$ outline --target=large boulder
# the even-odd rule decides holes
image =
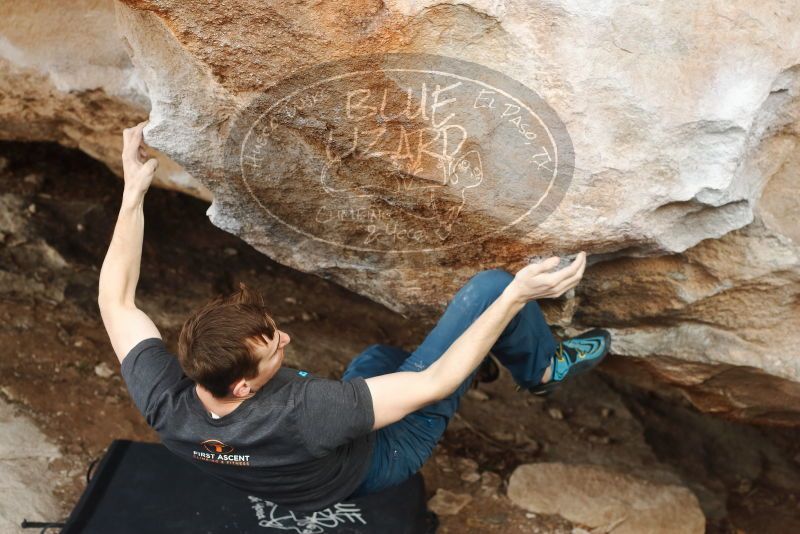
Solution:
[[[213,201],[208,212],[211,221],[284,264],[328,278],[401,312],[433,319],[460,284],[479,269],[501,267],[513,272],[535,255],[589,251],[591,264],[575,297],[547,304],[548,317],[570,333],[593,325],[612,329],[616,353],[693,364],[659,376],[695,386],[709,377],[705,366],[745,366],[758,375],[753,386],[767,392],[779,380],[800,381],[798,295],[800,268],[797,183],[800,76],[800,4],[752,1],[724,6],[707,2],[665,7],[627,3],[584,10],[570,3],[405,2],[264,4],[259,2],[211,3],[173,0],[83,1],[66,9],[43,2],[14,3],[0,25],[4,45],[0,49],[0,138],[47,139],[82,148],[118,171],[119,130],[150,114],[145,140],[164,157],[158,184]],[[790,393],[786,412],[800,413],[800,398]],[[746,419],[750,410],[727,410]],[[726,384],[716,398],[726,400]]]
[[[523,464],[516,468],[509,481],[508,496],[516,505],[536,513],[557,514],[573,522],[589,527],[594,531],[621,534],[638,534],[644,532],[655,534],[685,534],[705,532],[705,518],[695,495],[685,487],[655,483],[603,467],[590,465],[572,465],[557,463]]]

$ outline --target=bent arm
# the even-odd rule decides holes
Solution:
[[[439,359],[427,368],[419,372],[398,372],[369,378],[365,380],[371,392],[375,417],[374,430],[398,421],[407,415],[429,404],[443,399],[453,393],[466,378],[478,367],[510,321],[524,306],[525,301],[517,297],[507,288],[456,340]]]
[[[525,301],[515,296],[509,285],[503,292],[451,345],[440,358],[425,370],[431,373],[433,382],[437,385],[439,398],[444,398],[453,393],[460,385],[481,363],[511,320],[524,306]]]

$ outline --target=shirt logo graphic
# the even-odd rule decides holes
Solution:
[[[215,439],[209,439],[199,443],[205,451],[192,450],[192,457],[197,460],[212,463],[239,466],[250,466],[250,455],[236,454],[231,454],[235,449],[233,447]]]
[[[232,453],[234,450],[234,448],[230,446],[225,444],[218,440],[210,439],[212,440],[206,440],[201,443],[205,450],[212,453]]]
[[[233,452],[233,447],[226,445],[217,439],[207,439],[201,444],[206,451],[210,452],[223,453],[227,454]]]
[[[306,371],[298,371],[298,375],[299,375],[304,377],[308,375],[308,372]]]

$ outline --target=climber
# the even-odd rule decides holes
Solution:
[[[597,365],[609,350],[610,335],[600,328],[556,343],[535,300],[558,297],[578,284],[586,266],[586,255],[583,251],[566,267],[556,271],[557,257],[525,266],[514,275],[497,268],[476,273],[456,292],[435,327],[412,353],[386,345],[373,344],[352,360],[340,380],[314,376],[311,372],[282,366],[291,337],[270,318],[262,298],[243,284],[233,295],[217,297],[186,320],[179,335],[177,359],[167,349],[156,326],[134,303],[139,274],[144,226],[143,203],[158,162],[147,158],[142,123],[123,132],[124,192],[112,239],[100,273],[98,301],[101,316],[133,402],[170,451],[232,486],[299,511],[317,511],[344,499],[372,493],[402,482],[419,470],[430,455],[479,370],[491,360],[490,351],[509,371],[518,388],[544,395]]]

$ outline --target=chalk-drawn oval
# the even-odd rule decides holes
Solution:
[[[392,253],[426,252],[464,246],[504,231],[524,220],[527,229],[542,222],[559,204],[571,182],[574,165],[573,147],[562,120],[534,91],[500,72],[472,62],[436,55],[399,53],[362,56],[322,64],[293,74],[259,95],[236,117],[226,141],[226,169],[233,169],[240,184],[263,212],[305,237],[353,250]]]

